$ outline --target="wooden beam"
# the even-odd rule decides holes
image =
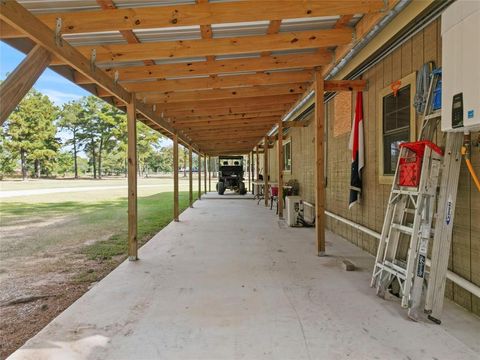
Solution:
[[[193,137],[194,141],[199,144],[204,143],[214,142],[229,141],[242,141],[251,139],[262,138],[262,137],[268,129],[264,129],[260,130],[238,133],[230,134],[225,132],[221,134],[200,135]]]
[[[283,85],[262,86],[244,87],[246,88],[225,89],[201,90],[177,93],[171,93],[164,95],[160,95],[140,94],[139,97],[150,104],[169,103],[202,100],[225,99],[248,98],[256,98],[266,96],[294,94],[301,94],[309,87],[305,84],[285,84]]]
[[[76,48],[85,56],[89,56],[96,49],[96,62],[101,63],[116,63],[148,60],[149,58],[166,59],[196,57],[214,55],[213,56],[255,53],[266,51],[277,51],[296,50],[316,48],[323,48],[348,44],[352,41],[352,30],[347,28],[335,29],[303,31],[267,35],[245,36],[234,38],[221,38],[156,42],[132,44],[107,44],[100,46],[80,46]]]
[[[313,82],[313,75],[311,71],[291,71],[286,72],[282,72],[260,73],[252,75],[235,75],[214,77],[165,80],[148,81],[123,83],[127,90],[143,94],[151,93],[176,92],[211,89],[232,88],[245,87],[261,85],[270,85]]]
[[[272,116],[279,114],[280,115],[284,114],[289,108],[289,104],[279,104],[275,105],[263,105],[258,106],[254,105],[236,108],[226,109],[205,109],[197,110],[193,113],[187,110],[185,111],[178,111],[165,113],[164,117],[173,119],[172,121],[176,120],[203,119],[214,119],[227,118],[234,119],[251,117]],[[254,100],[248,97],[252,103]]]
[[[331,52],[321,48],[318,53],[312,54],[278,55],[258,58],[242,59],[234,59],[211,62],[202,61],[182,63],[145,66],[123,67],[115,67],[104,69],[113,79],[115,72],[118,72],[120,81],[127,81],[147,79],[159,79],[179,77],[198,76],[204,76],[214,74],[219,74],[243,72],[280,70],[297,69],[302,68],[307,69],[311,69],[318,66],[329,64],[333,58]],[[80,84],[89,82],[89,79],[76,73],[76,82]]]
[[[51,53],[39,45],[36,45],[28,54],[27,56],[15,69],[0,85],[0,125],[4,123],[4,122],[32,87],[33,85],[49,64],[51,59]]]
[[[323,0],[280,0],[273,2],[269,0],[248,0],[250,1],[219,3],[206,3],[191,5],[159,6],[113,9],[107,13],[96,10],[77,12],[60,12],[37,15],[39,20],[43,22],[53,30],[55,26],[57,17],[62,19],[62,34],[101,32],[187,26],[284,19],[369,13],[381,10],[383,6],[383,1],[377,0],[370,1],[346,0],[339,1]],[[9,30],[1,33],[3,38],[11,38],[24,36],[21,31]]]
[[[193,164],[193,153],[191,145],[188,147],[189,151],[189,205],[191,209],[193,206],[193,168],[192,170]]]
[[[325,256],[325,197],[324,174],[324,84],[323,75],[321,70],[317,70],[315,73],[315,152],[315,214],[316,218],[315,225],[315,229],[317,244],[317,252],[319,256]]]
[[[308,126],[308,122],[304,121],[291,121],[284,123],[283,126],[284,129],[291,128],[300,127],[304,127]]]
[[[268,186],[269,180],[269,175],[268,150],[267,150],[265,151],[264,152],[264,169],[263,173],[264,181],[264,202],[266,208],[268,206],[269,198],[269,190]],[[267,136],[264,137],[264,142],[265,146],[268,146],[269,141]]]
[[[173,136],[173,171],[174,169],[173,178],[174,185],[173,188],[173,209],[174,221],[177,222],[179,221],[179,174],[178,169],[179,165],[178,158],[178,137],[175,133]]]
[[[128,158],[128,252],[129,260],[134,261],[138,259],[137,221],[137,140],[136,117],[136,110],[135,101],[132,101],[127,104],[127,124]]]
[[[364,91],[367,85],[367,80],[325,80],[324,83],[324,90],[328,92],[353,91]]]
[[[278,123],[277,150],[278,178],[278,199],[277,197],[278,215],[281,220],[283,217],[283,177],[284,163],[283,140],[283,121],[279,119]]]
[[[245,125],[245,127],[253,126],[258,125],[264,125],[273,123],[278,120],[280,116],[255,117],[248,118],[230,119],[222,119],[222,118],[210,120],[192,120],[176,121],[174,124],[176,128],[181,129],[195,129],[195,131],[199,131],[202,128],[223,128],[233,126],[240,126]]]
[[[189,112],[193,115],[195,115],[195,111],[213,109],[232,109],[231,113],[239,108],[260,107],[267,105],[277,105],[290,104],[294,102],[298,99],[298,95],[294,94],[292,95],[270,96],[263,97],[255,100],[242,98],[240,99],[213,100],[199,101],[192,101],[180,103],[158,105],[158,112],[162,112],[166,115],[173,115],[176,111]]]

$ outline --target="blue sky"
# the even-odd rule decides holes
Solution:
[[[40,77],[37,81],[34,86],[37,90],[50,97],[50,98],[55,104],[59,106],[66,102],[73,100],[77,100],[83,96],[91,95],[81,88],[49,69],[47,69]],[[19,63],[25,58],[24,54],[4,43],[0,41],[0,79],[5,79],[8,73],[12,72]]]

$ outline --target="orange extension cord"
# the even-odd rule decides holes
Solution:
[[[480,192],[480,182],[474,170],[471,162],[468,156],[466,156],[467,154],[467,148],[464,146],[463,145],[461,152],[465,159],[467,167],[476,186],[478,191]]]

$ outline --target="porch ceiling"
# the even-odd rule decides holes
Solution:
[[[332,66],[337,58],[385,14],[383,0],[310,0],[261,0],[247,1],[199,0],[129,1],[95,0],[45,1],[19,0],[18,2],[33,14],[54,33],[58,19],[61,19],[61,34],[63,41],[73,46],[86,63],[90,63],[93,50],[96,54],[93,69],[127,93],[134,93],[145,121],[150,126],[166,134],[178,133],[183,144],[193,144],[197,151],[208,154],[225,153],[244,153],[250,151],[309,87],[313,80],[312,69]],[[125,107],[125,98],[99,80],[81,71],[64,56],[53,51],[52,68],[70,67],[75,82],[89,89],[95,94],[121,107]],[[13,44],[29,36],[35,43],[39,40],[33,31],[24,28],[1,14],[1,38]],[[397,1],[391,0],[389,6]]]

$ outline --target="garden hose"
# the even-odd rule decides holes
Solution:
[[[466,134],[465,133],[464,144],[461,149],[461,153],[463,156],[465,160],[467,167],[474,182],[478,191],[480,192],[480,182],[475,172],[470,159],[470,145],[471,147],[470,133]]]

